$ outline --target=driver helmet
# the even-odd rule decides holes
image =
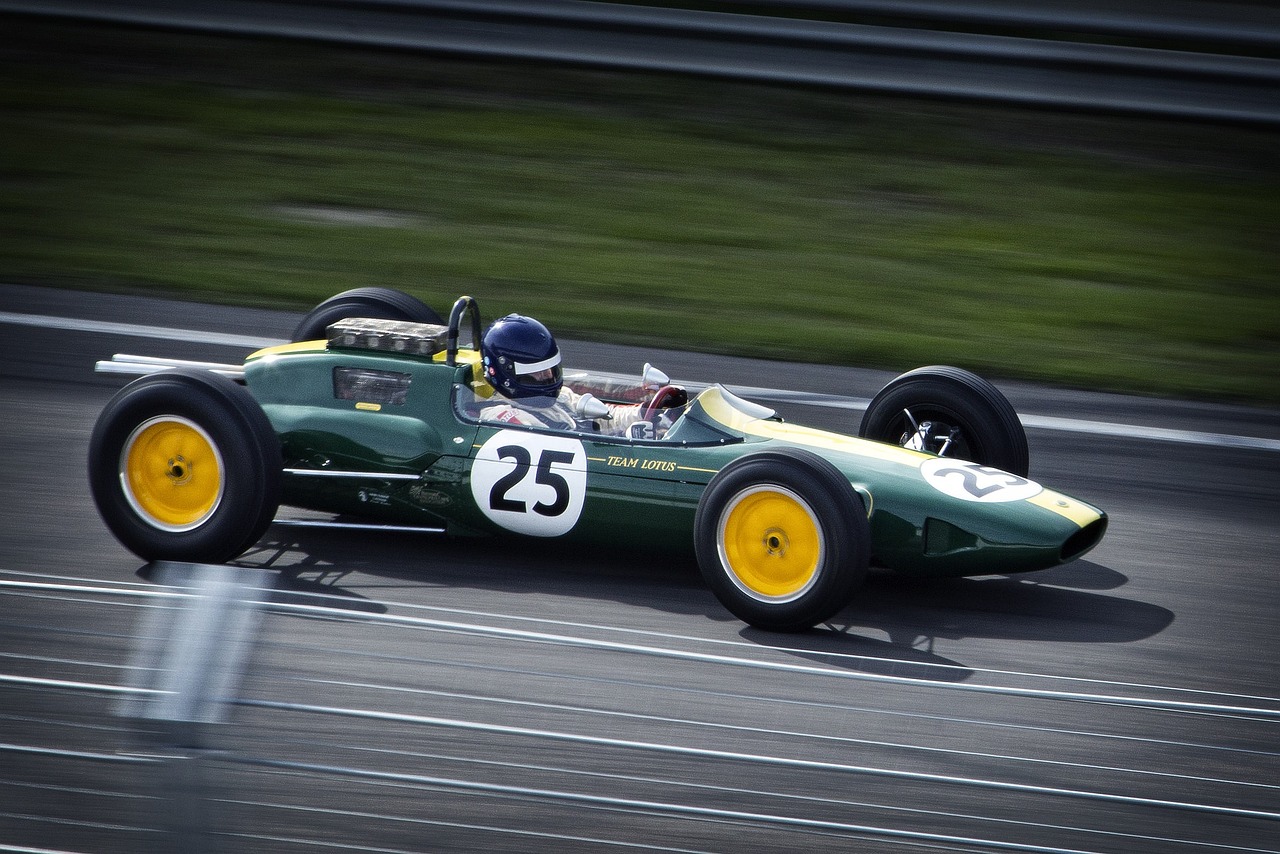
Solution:
[[[561,357],[555,339],[547,328],[536,319],[518,314],[510,314],[493,322],[483,336],[481,343],[482,370],[489,383],[506,397],[524,400],[534,405],[544,403],[548,405],[557,399],[562,383]]]

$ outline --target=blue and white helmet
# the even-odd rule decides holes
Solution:
[[[484,334],[481,344],[482,367],[487,381],[504,396],[515,399],[529,399],[536,404],[541,397],[549,403],[557,399],[562,383],[561,356],[554,338],[548,329],[535,319],[517,314],[510,314],[493,323]]]

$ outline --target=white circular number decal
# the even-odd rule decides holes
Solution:
[[[921,473],[927,483],[939,491],[951,497],[962,500],[985,503],[997,503],[1017,501],[1033,497],[1042,491],[1042,487],[1037,483],[1002,470],[967,461],[943,458],[930,459],[921,465]]]
[[[581,515],[586,489],[586,457],[584,444],[573,438],[509,430],[502,430],[486,441],[476,455],[471,474],[471,490],[477,505],[488,518],[505,529],[524,534],[546,537],[563,535],[572,529]]]

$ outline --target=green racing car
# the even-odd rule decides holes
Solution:
[[[968,576],[1040,570],[1076,559],[1098,544],[1108,524],[1105,512],[1028,479],[1027,440],[1013,407],[991,383],[961,369],[936,366],[909,371],[889,383],[871,401],[856,437],[802,427],[716,383],[687,393],[652,368],[633,380],[613,374],[564,371],[563,385],[591,403],[575,427],[554,427],[489,420],[483,414],[499,397],[486,371],[479,311],[473,298],[459,298],[446,320],[407,293],[362,287],[331,297],[305,317],[289,343],[260,350],[236,365],[117,355],[98,370],[142,375],[119,390],[102,411],[90,440],[89,471],[92,494],[105,523],[122,544],[144,559],[220,563],[234,559],[260,540],[282,504],[334,515],[331,524],[351,528],[427,530],[457,537],[510,536],[608,544],[613,549],[671,542],[693,553],[709,586],[728,610],[752,626],[775,631],[801,631],[829,619],[850,602],[871,565],[920,576]],[[602,430],[609,407],[631,406],[627,431]]]

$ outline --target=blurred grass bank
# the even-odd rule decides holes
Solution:
[[[988,375],[1147,393],[1280,404],[1280,132],[872,97],[682,78],[446,60],[426,56],[12,21],[0,33],[0,273],[6,280],[86,288],[148,290],[215,301],[305,308],[342,289],[378,284],[411,291],[443,312],[460,293],[476,295],[487,319],[515,310],[536,315],[567,337],[900,369],[945,361]]]

